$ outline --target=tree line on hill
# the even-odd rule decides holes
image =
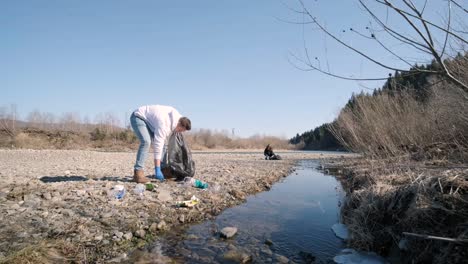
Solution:
[[[429,145],[433,144],[456,145],[463,148],[466,144],[462,133],[467,134],[466,126],[468,118],[467,112],[466,97],[461,90],[454,88],[454,84],[449,82],[443,77],[429,71],[441,67],[434,60],[430,65],[415,65],[406,72],[396,71],[394,75],[389,77],[381,88],[374,90],[371,94],[362,92],[358,94],[353,94],[341,111],[338,117],[333,122],[324,124],[309,131],[297,135],[288,141],[297,148],[307,150],[338,150],[345,149],[378,155],[383,152],[387,155],[395,155],[403,150],[414,149],[424,150],[431,147],[423,146],[425,142]],[[457,77],[463,80],[467,79],[468,54],[458,54],[453,60],[446,60],[446,65],[457,70]],[[415,69],[429,70],[427,71],[419,71]],[[434,142],[437,137],[438,142]]]

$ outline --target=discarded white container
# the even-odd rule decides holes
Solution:
[[[125,187],[124,185],[115,185],[114,188],[114,192],[113,192],[115,199],[119,200],[123,199],[123,196],[124,198],[126,192]]]
[[[208,186],[208,191],[212,193],[219,193],[221,190],[221,186],[219,184],[215,183],[214,184],[210,184],[209,188]]]
[[[336,236],[339,238],[346,240],[349,238],[349,233],[348,228],[343,224],[339,223],[332,225],[332,229]]]

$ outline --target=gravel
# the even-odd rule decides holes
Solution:
[[[327,156],[313,153],[281,153],[283,160],[264,160],[262,151],[247,153],[194,153],[193,158],[196,163],[196,173],[194,177],[217,187],[204,190],[188,187],[171,180],[160,182],[152,180],[155,187],[153,191],[145,191],[142,198],[132,192],[136,185],[132,180],[135,153],[74,150],[7,150],[1,149],[0,154],[0,239],[0,256],[8,256],[28,246],[45,239],[63,239],[80,245],[90,243],[97,245],[106,253],[95,257],[96,261],[102,258],[113,258],[127,252],[128,248],[119,248],[122,239],[141,245],[147,232],[158,234],[170,230],[176,226],[205,220],[217,215],[224,209],[243,202],[248,195],[269,189],[273,183],[290,174],[296,160],[302,159],[327,158]],[[175,201],[188,200],[194,195],[201,201],[193,208],[175,207]],[[115,199],[113,189],[114,185],[124,185],[126,190],[124,197],[119,200]],[[145,171],[149,173],[153,171],[152,160],[148,160]]]

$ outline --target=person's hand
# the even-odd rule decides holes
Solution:
[[[161,181],[164,181],[165,178],[164,177],[160,167],[155,167],[155,178]]]

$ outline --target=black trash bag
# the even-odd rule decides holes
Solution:
[[[268,158],[271,160],[282,160],[281,156],[277,154],[274,154]]]
[[[186,177],[193,177],[195,173],[195,163],[192,159],[190,150],[185,142],[185,139],[182,133],[177,132],[173,132],[168,140],[167,149],[161,164],[163,173],[166,178],[175,178],[180,181]]]

